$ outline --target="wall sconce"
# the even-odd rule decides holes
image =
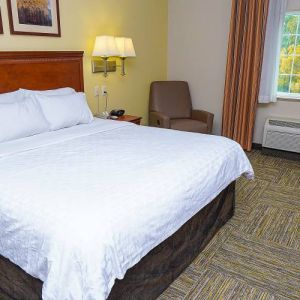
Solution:
[[[133,42],[131,38],[119,37],[116,38],[112,36],[97,36],[96,39],[94,49],[92,56],[95,57],[101,57],[103,60],[92,59],[92,73],[104,72],[104,76],[107,77],[109,72],[115,72],[117,66],[115,60],[107,60],[111,57],[120,57],[122,62],[121,69],[122,67],[121,75],[124,76],[126,75],[125,68],[125,62],[126,58],[131,57],[136,57],[135,48],[134,50]]]
[[[121,75],[124,76],[126,75],[125,68],[125,62],[126,58],[131,57],[136,57],[136,53],[134,47],[133,42],[131,38],[119,37],[116,38],[116,42],[119,52],[119,57],[120,57],[122,61],[122,64],[121,69],[122,67]]]
[[[108,61],[109,57],[119,56],[119,51],[116,44],[115,37],[111,36],[97,36],[96,39],[94,48],[92,56],[95,57],[101,57],[102,61],[97,60],[93,60],[92,63],[92,69],[93,73],[102,72],[104,72],[104,76],[107,77],[109,71],[110,72],[116,71],[116,61]]]

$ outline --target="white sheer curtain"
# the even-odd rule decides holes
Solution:
[[[260,89],[258,103],[268,103],[277,101],[277,92],[278,76],[280,56],[280,45],[284,19],[287,7],[287,0],[270,0],[269,9],[266,32],[264,53],[262,71]]]

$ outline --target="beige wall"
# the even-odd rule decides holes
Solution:
[[[198,109],[203,109],[215,113],[214,129],[214,133],[220,134],[221,130],[222,110],[224,84],[230,16],[231,10],[231,0],[211,0],[207,1],[201,0],[169,0],[169,38],[168,61],[168,78],[171,80],[185,80],[189,82],[193,101],[193,106]]]
[[[85,88],[88,97],[90,106],[96,112],[97,102],[93,95],[93,86],[107,84],[110,97],[109,102],[110,108],[125,108],[128,113],[143,116],[145,122],[147,118],[149,85],[151,81],[166,79],[167,69],[167,23],[168,5],[167,0],[82,0],[60,0],[60,7],[62,38],[45,37],[15,36],[9,34],[6,0],[0,0],[5,35],[0,35],[0,51],[9,50],[85,50],[84,64]],[[95,37],[104,34],[132,37],[136,48],[137,58],[128,60],[128,74],[124,79],[119,75],[120,70],[115,74],[110,74],[106,80],[102,74],[91,74],[91,55]],[[105,100],[101,99],[102,108]]]
[[[169,0],[169,23],[168,78],[173,79],[187,80],[190,84],[194,107],[209,110],[215,114],[215,118],[214,133],[220,134],[221,130],[223,97],[228,39],[231,8],[231,0],[190,0],[186,1],[182,0]],[[300,114],[300,102],[295,102],[279,101],[275,104],[259,105],[258,109],[254,134],[254,142],[261,143],[263,134],[263,128],[266,117],[270,115],[274,115],[299,118]],[[300,9],[300,0],[289,0],[289,9],[294,10]]]

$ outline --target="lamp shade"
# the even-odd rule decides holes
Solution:
[[[114,56],[118,56],[120,55],[116,43],[115,38],[112,36],[97,36],[96,39],[92,56],[109,57]]]
[[[136,55],[132,39],[130,38],[121,37],[117,37],[116,39],[116,43],[118,48],[119,54],[119,56],[123,58],[128,57],[136,57]]]

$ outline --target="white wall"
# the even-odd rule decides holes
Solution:
[[[214,133],[221,134],[222,109],[227,51],[231,6],[231,0],[169,0],[169,31],[168,74],[169,80],[185,80],[189,82],[191,91],[194,108],[207,110],[215,114]]]
[[[231,11],[231,0],[169,0],[169,25],[168,76],[169,80],[187,80],[190,85],[194,108],[209,110],[215,114],[214,134],[221,134],[222,111],[228,39]],[[279,101],[275,104],[259,105],[257,113],[256,123],[254,133],[254,142],[261,143],[263,134],[263,127],[267,116],[271,115],[298,118],[300,117],[300,102],[295,102]],[[289,10],[300,10],[300,0],[289,0]]]
[[[298,0],[288,0],[288,10],[291,11],[299,11],[300,9],[300,1]]]

